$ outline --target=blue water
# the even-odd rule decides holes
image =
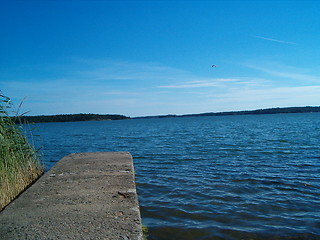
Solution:
[[[48,169],[64,156],[76,152],[107,151],[127,151],[133,154],[137,186],[143,222],[149,229],[149,239],[236,239],[320,239],[320,113],[308,113],[306,114],[287,114],[182,118],[148,119],[90,122],[48,123],[36,124],[36,133],[40,135],[42,140],[35,143],[43,146],[44,160]]]

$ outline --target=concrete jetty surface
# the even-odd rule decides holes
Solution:
[[[133,158],[128,152],[98,152],[96,153],[80,153],[68,155],[62,159],[49,171],[45,174],[0,213],[0,239],[16,239],[20,240],[33,239],[66,239],[70,240],[77,239],[89,239],[120,240],[143,239],[142,235],[141,220],[134,178]]]

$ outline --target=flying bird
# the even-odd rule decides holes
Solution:
[[[212,67],[218,67],[216,65],[212,65]]]

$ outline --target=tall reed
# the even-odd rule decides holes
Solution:
[[[14,119],[10,115],[12,112],[12,105],[9,98],[0,93],[0,211],[41,175],[44,169],[42,164],[40,163],[39,158],[35,149],[28,141],[23,129],[22,125],[15,124],[16,119]],[[18,116],[14,117],[14,118],[18,118]]]

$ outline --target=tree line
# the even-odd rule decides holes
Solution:
[[[114,120],[122,120],[129,119],[131,118],[123,115],[113,114],[66,114],[62,114],[60,115],[50,115],[30,116],[20,116],[15,118],[16,123],[22,123],[27,122],[31,123],[50,122],[67,122],[86,121],[93,121]]]
[[[316,112],[320,112],[320,107],[315,107],[308,106],[304,107],[289,107],[279,108],[281,107],[275,108],[262,109],[252,110],[237,111],[219,112],[212,112],[197,114],[174,115],[162,115],[154,116],[136,117],[137,119],[146,118],[162,118],[183,117],[191,117],[212,116],[218,116],[239,115],[245,115],[266,114],[270,114],[291,113],[301,113]]]
[[[320,107],[312,107],[309,106],[305,107],[286,107],[282,108],[278,107],[278,108],[259,109],[255,110],[235,111],[226,112],[212,113],[206,113],[200,115],[213,116],[234,115],[247,115],[266,114],[271,114],[290,113],[299,113],[316,112],[320,112]]]

